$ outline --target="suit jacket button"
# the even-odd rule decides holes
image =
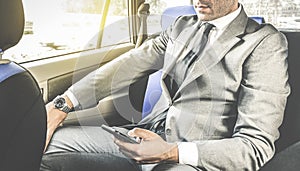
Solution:
[[[166,135],[171,135],[171,129],[167,128],[169,129],[166,129]]]

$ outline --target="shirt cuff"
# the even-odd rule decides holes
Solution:
[[[179,163],[182,164],[188,164],[193,166],[197,166],[198,164],[198,149],[196,143],[188,142],[179,142],[178,144],[177,142],[179,154]]]
[[[69,98],[73,105],[74,109],[80,108],[79,107],[79,103],[75,96],[74,95],[70,90],[67,90],[64,94]]]

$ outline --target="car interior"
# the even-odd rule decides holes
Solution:
[[[71,85],[83,77],[87,74],[131,49],[136,48],[149,38],[156,35],[149,35],[147,32],[147,24],[145,21],[149,15],[151,6],[143,0],[130,0],[129,3],[134,10],[129,11],[129,15],[136,16],[129,19],[129,24],[134,35],[131,43],[121,44],[111,47],[105,47],[91,51],[84,51],[79,54],[66,54],[64,59],[54,58],[48,58],[19,64],[0,57],[0,104],[2,111],[0,117],[5,123],[1,124],[1,134],[3,137],[0,146],[2,152],[0,156],[0,171],[2,166],[6,168],[13,163],[18,163],[15,170],[22,168],[27,168],[30,170],[37,170],[43,150],[46,128],[46,111],[44,105],[66,90]],[[66,125],[82,125],[99,126],[104,122],[110,125],[122,125],[128,123],[137,123],[141,118],[150,113],[161,93],[161,89],[158,82],[160,75],[160,71],[151,71],[154,73],[134,83],[130,86],[128,92],[124,90],[114,102],[110,96],[100,101],[96,107],[80,111],[71,112],[63,124]],[[298,104],[300,100],[300,78],[298,77],[300,62],[300,50],[298,46],[300,42],[300,31],[293,29],[281,29],[280,31],[285,35],[288,41],[288,62],[289,82],[291,86],[291,93],[288,99],[285,111],[283,123],[280,128],[280,137],[276,142],[276,152],[275,156],[292,145],[300,141],[300,114],[300,105]],[[0,47],[1,53],[18,43],[22,36],[25,22],[23,8],[21,0],[0,0],[0,19],[1,23],[0,42]],[[161,19],[160,27],[163,30],[173,22],[178,16],[185,15],[192,15],[195,13],[191,5],[166,8],[160,17]],[[265,18],[256,16],[252,18],[263,25]],[[117,104],[122,104],[125,106],[114,106]],[[31,152],[36,150],[36,154]],[[128,105],[132,106],[129,110]]]

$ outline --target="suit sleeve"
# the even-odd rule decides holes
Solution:
[[[98,102],[100,100],[107,96],[112,94],[123,88],[129,87],[130,84],[136,81],[142,77],[162,68],[163,64],[163,59],[169,37],[168,36],[172,29],[170,28],[163,32],[155,38],[149,40],[142,44],[139,48],[131,50],[115,59],[89,74],[69,88],[68,91],[72,93],[75,97],[79,103],[79,108],[84,109],[89,108],[95,106]]]
[[[288,83],[287,64],[287,42],[285,38],[281,33],[276,31],[264,38],[252,52],[245,61],[243,67],[243,77],[240,86],[239,95],[237,101],[237,108],[238,114],[232,137],[219,140],[209,140],[196,142],[198,150],[198,167],[210,170],[257,170],[269,160],[274,155],[275,149],[274,142],[278,139],[279,135],[278,129],[282,122],[287,98],[290,92],[290,88]]]

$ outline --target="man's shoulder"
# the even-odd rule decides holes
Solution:
[[[260,30],[266,32],[270,33],[271,34],[279,33],[280,32],[274,25],[267,23],[263,24],[261,24],[261,26]]]
[[[176,28],[181,29],[185,27],[188,27],[194,24],[198,21],[198,19],[197,15],[182,15],[184,16],[179,16],[175,21],[173,24],[173,27]]]
[[[183,22],[190,23],[194,23],[198,21],[198,19],[197,15],[182,15],[181,17],[180,15],[177,19],[178,21]]]
[[[259,24],[255,21],[253,19],[249,18],[247,27],[248,31],[248,32],[252,33],[250,32],[258,32],[268,34],[273,34],[280,33],[280,31],[273,25],[269,23],[265,23]]]
[[[287,43],[286,38],[275,26],[269,23],[257,24],[259,23],[248,24],[252,22],[250,18],[248,21],[247,29],[246,27],[246,32],[241,36],[244,41],[254,45],[255,44],[262,44],[260,43],[267,44],[271,49],[271,47],[275,47],[274,43],[278,45],[286,46]]]
[[[284,40],[285,38],[285,36],[273,25],[269,23],[258,24],[258,23],[250,18],[248,20],[248,25],[247,23],[246,29],[243,35],[240,36],[243,37],[244,40],[249,40],[249,39],[253,41],[254,39],[259,40],[272,36],[273,37],[277,37],[279,41],[280,40]]]
[[[180,16],[175,19],[175,20],[167,30],[167,32],[165,33],[169,34],[169,36],[174,38],[174,39],[184,30],[191,27],[196,23],[198,22],[198,19],[196,15],[186,15],[184,16]]]

